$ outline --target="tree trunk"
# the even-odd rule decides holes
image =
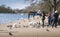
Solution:
[[[54,13],[56,10],[56,0],[54,0]]]

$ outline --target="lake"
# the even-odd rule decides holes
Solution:
[[[28,18],[28,15],[26,14],[16,14],[4,13],[0,13],[0,24],[2,24],[14,21],[23,19]]]

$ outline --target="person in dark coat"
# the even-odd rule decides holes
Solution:
[[[35,11],[31,11],[28,13],[28,17],[29,19],[31,14],[33,17],[35,16],[37,12]]]
[[[59,15],[56,10],[53,16],[54,17],[53,22],[52,29],[53,27],[57,28],[58,19]]]
[[[43,22],[42,26],[44,29],[44,26],[45,14],[43,10],[42,15],[42,24]]]
[[[32,12],[33,11],[29,11],[28,15],[28,19],[29,19]]]

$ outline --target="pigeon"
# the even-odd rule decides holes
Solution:
[[[49,31],[49,29],[46,29],[46,31]]]
[[[10,35],[12,36],[13,35],[10,31],[9,34]]]

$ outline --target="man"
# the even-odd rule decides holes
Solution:
[[[43,10],[42,15],[42,24],[43,22],[42,26],[44,29],[44,26],[45,14]]]
[[[52,29],[53,27],[57,28],[58,19],[59,15],[56,10],[53,16],[54,17],[53,22]]]
[[[37,12],[36,11],[32,11],[32,10],[28,13],[28,17],[29,19],[31,14],[33,17],[35,16]]]

